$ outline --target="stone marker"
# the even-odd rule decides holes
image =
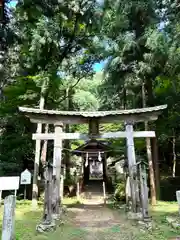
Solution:
[[[180,190],[178,191],[176,191],[176,196],[179,208],[179,215],[180,213]]]
[[[10,195],[4,199],[4,213],[3,217],[2,234],[2,240],[13,240],[14,238],[14,227],[15,215],[15,211],[16,197],[14,195]]]

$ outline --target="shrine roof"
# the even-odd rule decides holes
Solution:
[[[108,142],[101,141],[94,139],[90,139],[92,140],[88,141],[84,144],[78,147],[71,152],[76,155],[81,155],[82,153],[86,153],[87,150],[89,154],[90,153],[92,152],[97,154],[99,152],[103,152],[105,151],[107,155],[107,156],[111,155],[111,153],[113,150],[109,144]]]
[[[88,141],[84,144],[75,149],[75,151],[82,151],[86,149],[97,149],[98,152],[98,149],[102,149],[101,150],[105,149],[112,150],[112,148],[110,147],[108,142],[105,142],[94,139],[92,139]]]
[[[167,105],[161,105],[159,106],[144,108],[131,109],[123,110],[104,111],[65,111],[53,110],[39,109],[35,108],[19,107],[20,112],[27,113],[48,115],[67,116],[77,116],[87,118],[95,118],[111,116],[122,115],[143,114],[141,113],[154,113],[163,110],[167,108]]]

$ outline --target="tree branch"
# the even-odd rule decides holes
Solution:
[[[71,49],[73,41],[75,37],[75,35],[78,25],[79,15],[76,14],[76,19],[75,20],[73,32],[71,37],[67,45],[67,47],[65,47],[63,52],[59,60],[59,63],[62,63],[63,60],[66,56],[69,50]]]
[[[85,73],[84,75],[78,78],[75,84],[71,86],[69,90],[71,91],[73,88],[77,86],[80,81],[81,80],[85,77]],[[70,96],[65,96],[61,101],[60,99],[59,105],[61,103],[69,97]]]

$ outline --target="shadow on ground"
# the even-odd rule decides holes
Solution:
[[[67,209],[77,208],[82,209],[88,209],[93,210],[98,208],[102,208],[106,205],[102,204],[95,204],[97,205],[93,204],[87,204],[79,203],[76,203],[72,204],[64,205],[68,208]]]
[[[42,213],[42,208],[35,212],[32,212],[30,206],[17,206],[16,213],[16,240],[60,240],[58,239],[67,240],[115,240],[119,239],[124,240],[169,240],[180,235],[180,230],[175,230],[170,227],[165,220],[166,216],[178,216],[178,206],[174,203],[161,203],[152,209],[152,216],[154,220],[155,227],[152,231],[148,231],[141,228],[136,222],[128,221],[124,211],[112,208],[103,204],[99,204],[95,205],[90,202],[88,203],[73,203],[66,204],[67,209],[67,213],[63,215],[63,225],[61,222],[57,223],[57,228],[55,232],[42,235],[37,235],[35,230],[37,224],[41,221]],[[2,222],[2,217],[0,216],[0,227]],[[1,215],[2,208],[0,214]]]

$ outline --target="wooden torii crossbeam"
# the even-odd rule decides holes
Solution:
[[[56,135],[54,134],[56,133],[49,133],[33,134],[33,140],[54,140],[55,138],[56,137],[62,139],[66,139],[70,140],[77,139],[85,140],[96,139],[102,139],[121,138],[127,138],[127,133],[122,131],[118,131],[120,132],[109,132],[97,135],[93,135],[77,133],[63,133]],[[152,138],[155,137],[155,131],[136,131],[134,132],[133,133],[133,137],[136,138],[144,138],[148,137]]]
[[[166,108],[167,108],[167,105],[163,105],[159,106],[146,108],[132,109],[127,110],[105,111],[88,112],[82,111],[66,111],[38,109],[33,108],[19,107],[20,112],[24,113],[27,117],[29,117],[31,121],[35,123],[54,124],[61,122],[65,124],[71,124],[84,123],[89,124],[90,120],[96,121],[99,123],[110,123],[115,122],[119,123],[120,121],[131,122],[136,122],[153,121],[157,119],[159,114]]]

